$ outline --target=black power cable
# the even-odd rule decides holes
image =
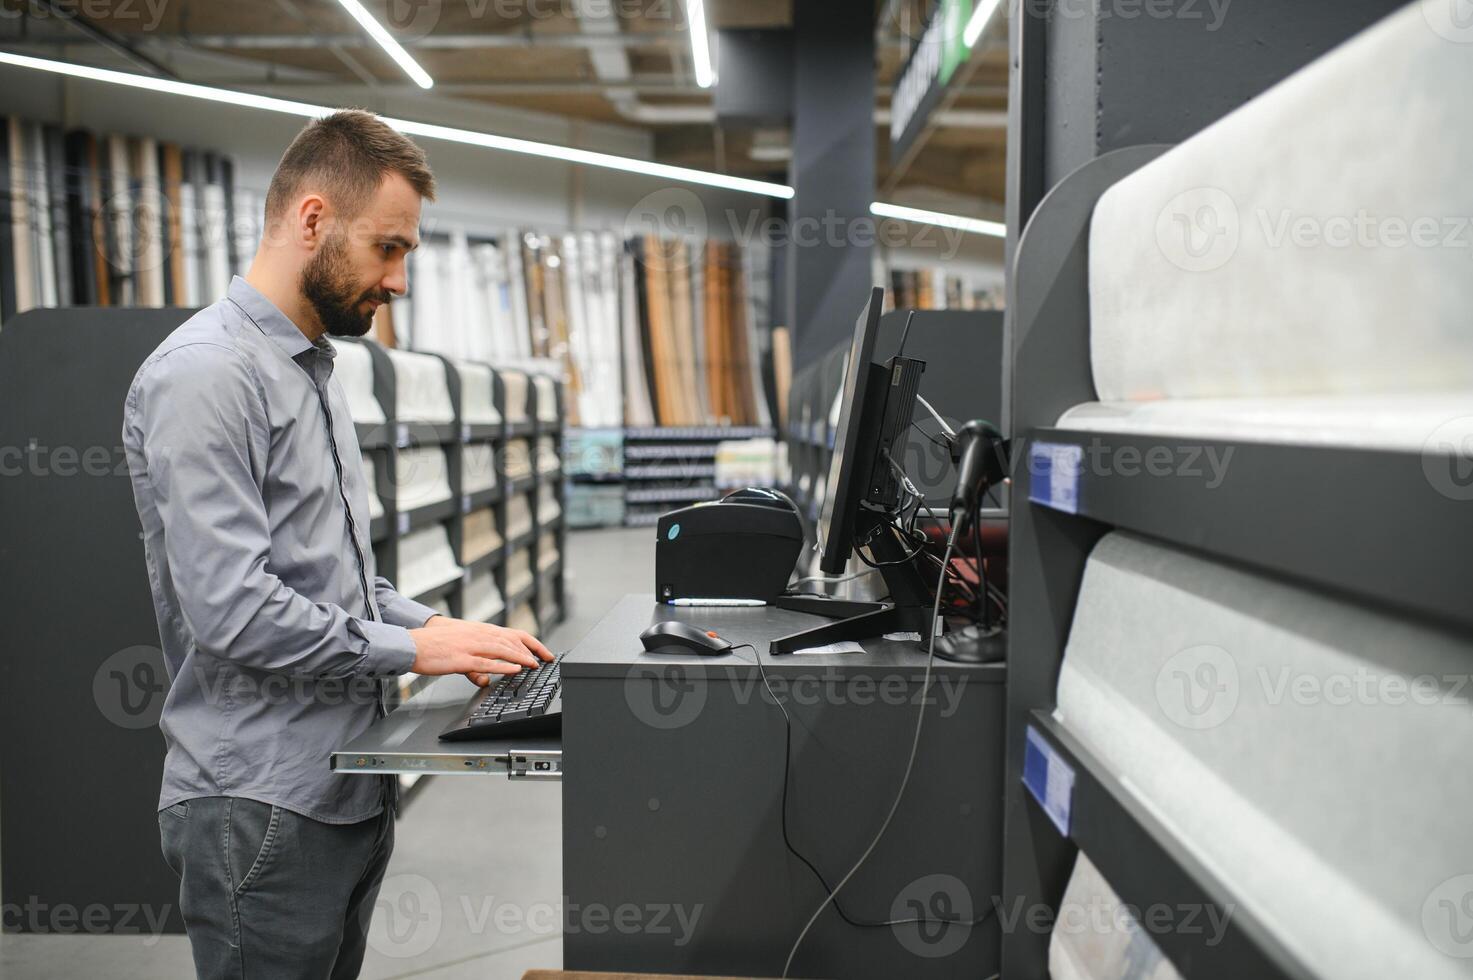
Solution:
[[[806,936],[825,908],[832,903],[837,907],[838,894],[870,857],[891,824],[910,781],[918,751],[933,672],[937,622],[951,558],[955,548],[957,528],[949,536],[936,591],[925,672],[914,734],[906,768],[892,804],[880,827],[863,853],[837,885],[832,887],[819,875],[827,893],[826,897],[809,919],[793,944],[784,966],[782,977],[787,978],[797,952]],[[973,926],[986,920],[994,910],[990,907],[982,915],[971,921],[928,919],[924,921],[940,921],[950,924]],[[784,806],[784,837],[790,851],[794,850],[787,839],[786,820],[786,799],[787,777],[790,754],[785,751]],[[918,918],[875,924],[888,925],[922,921]],[[783,707],[783,713],[787,723],[789,746],[791,738],[791,720]],[[757,662],[765,684],[766,676],[758,653]],[[800,859],[818,874],[811,862],[799,855]],[[853,921],[841,911],[841,916],[847,921]]]

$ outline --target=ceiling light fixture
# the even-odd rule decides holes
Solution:
[[[402,133],[652,177],[789,200],[795,193],[791,186],[545,143],[408,120],[385,118],[386,123]],[[319,118],[336,111],[330,107],[161,78],[32,57],[0,51],[0,64],[144,90],[306,118]],[[995,237],[1004,237],[1007,229],[1003,223],[879,202],[870,207],[875,216],[930,224]]]
[[[871,207],[871,213],[878,217],[909,221],[914,221],[942,227],[947,227],[971,233],[1002,238],[1006,238],[1006,225],[1000,222],[972,218],[946,213],[908,207],[881,202],[875,202]]]
[[[363,6],[358,0],[337,0],[340,4],[384,50],[422,89],[431,89],[435,83],[431,77]]]
[[[975,46],[985,30],[989,22],[1000,5],[1000,0],[982,0],[974,10],[963,32],[963,43],[968,48]]]
[[[792,199],[794,191],[791,186],[511,137],[388,117],[383,121],[402,133],[607,169],[783,199]],[[0,51],[0,63],[88,80],[308,118],[319,118],[336,111],[330,107],[154,77],[31,57]]]
[[[710,43],[704,8],[704,0],[687,0],[687,13],[691,38],[691,45],[695,76],[698,85],[702,88],[710,88],[715,80],[710,48]]]

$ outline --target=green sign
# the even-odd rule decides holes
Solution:
[[[944,24],[942,38],[942,55],[938,76],[939,83],[943,85],[948,83],[956,68],[966,60],[970,51],[964,40],[964,32],[972,11],[972,0],[942,0],[939,16]]]
[[[964,39],[966,27],[973,10],[973,0],[942,0],[903,69],[892,94],[891,109],[891,162],[899,160],[923,126],[926,119],[938,103],[957,68],[967,60],[970,50]]]

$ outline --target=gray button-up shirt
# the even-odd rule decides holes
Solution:
[[[147,567],[170,683],[160,723],[168,747],[159,807],[210,794],[247,797],[326,822],[349,824],[379,814],[387,796],[383,780],[331,773],[328,756],[381,715],[381,679],[408,671],[416,654],[408,629],[421,626],[435,611],[398,594],[375,570],[366,483],[346,396],[331,371],[335,349],[325,338],[314,345],[280,310],[241,278],[235,278],[225,299],[202,311],[172,333],[139,369],[126,400],[123,437],[144,538]]]

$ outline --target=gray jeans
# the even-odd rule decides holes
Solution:
[[[313,820],[276,806],[236,797],[203,797],[171,806],[158,814],[164,859],[181,880],[180,902],[199,980],[348,980],[359,975],[376,897],[393,847],[393,817],[390,811],[356,824],[334,825]]]

